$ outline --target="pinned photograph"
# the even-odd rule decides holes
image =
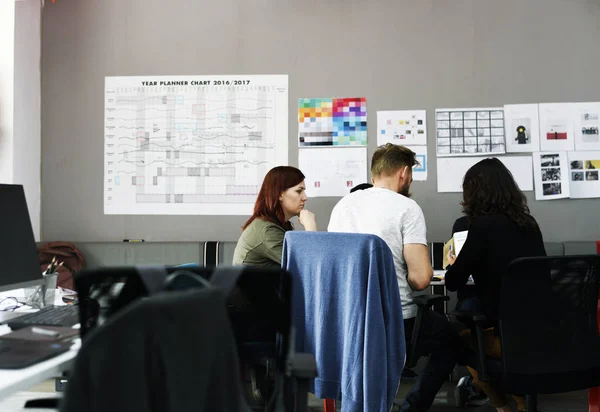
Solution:
[[[548,154],[546,155],[542,155],[540,156],[541,162],[541,167],[556,167],[560,166],[560,158],[559,154]]]
[[[512,119],[513,140],[519,145],[523,145],[531,143],[531,138],[530,134],[531,126],[531,119],[527,118],[522,118],[520,119]]]
[[[585,168],[586,170],[591,169],[600,169],[600,160],[586,160],[584,163]]]
[[[562,194],[561,185],[561,183],[544,183],[542,186],[543,191],[543,195],[546,196],[558,195]]]
[[[580,160],[570,161],[570,166],[572,170],[580,170],[584,169],[583,165],[583,161]]]
[[[567,125],[566,121],[563,123],[557,123],[550,125],[549,129],[546,133],[546,140],[567,140],[568,136],[567,129]]]
[[[574,181],[584,181],[584,173],[582,172],[572,172],[572,175],[571,180]]]
[[[542,169],[542,180],[543,182],[550,181],[560,181],[561,179],[561,171],[559,167],[555,167],[557,168],[550,168]]]
[[[599,176],[598,171],[588,171],[586,172],[585,173],[586,181],[597,181],[599,180]]]

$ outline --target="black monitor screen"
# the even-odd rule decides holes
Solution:
[[[41,282],[42,278],[39,260],[32,227],[23,188],[21,185],[14,185],[0,184],[0,290],[10,290],[30,285],[36,281]]]

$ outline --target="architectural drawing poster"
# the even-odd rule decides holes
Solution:
[[[105,121],[104,214],[191,214],[222,215],[251,214],[256,197],[266,173],[274,166],[288,164],[288,75],[217,75],[213,76],[170,76],[106,77],[105,82]]]
[[[427,137],[426,114],[426,110],[400,110],[396,111],[377,111],[377,144],[378,146],[390,143],[406,146],[421,146],[427,144]]]
[[[600,168],[600,151],[576,151],[572,152],[568,152],[570,188],[570,198],[596,198],[600,197],[600,182],[599,178]]]
[[[537,152],[540,150],[539,135],[539,125],[538,104],[516,104],[512,105],[505,105],[504,110],[506,134],[506,149],[507,153],[526,153]]]
[[[351,188],[362,183],[368,183],[367,168],[367,148],[300,148],[298,160],[299,168],[305,176],[306,192],[308,197],[344,196],[349,193]]]
[[[476,108],[454,109],[436,109],[436,134],[437,156],[443,156],[497,154],[505,153],[504,113],[503,108]]]
[[[570,197],[569,176],[569,172],[567,156],[567,152],[538,152],[533,154],[533,160],[536,200],[550,200],[564,198]]]
[[[331,146],[367,146],[367,115],[366,98],[360,97],[358,98],[300,98],[298,104],[298,147]]]

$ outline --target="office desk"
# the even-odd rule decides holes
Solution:
[[[69,351],[47,360],[22,369],[0,369],[0,399],[3,399],[17,392],[28,389],[34,385],[48,379],[61,376],[62,372],[70,369],[81,345],[80,340],[77,339]],[[0,325],[0,335],[8,334],[12,330],[6,325]],[[57,291],[55,299],[55,305],[65,305],[62,301],[62,295]],[[23,297],[16,294],[19,298]],[[15,293],[9,293],[11,296]]]
[[[13,370],[5,369],[0,369],[0,399],[3,399],[17,392],[28,389],[32,386],[45,380],[55,377],[61,376],[62,372],[70,369],[76,356],[80,346],[79,338],[68,352],[26,368]],[[3,324],[0,328],[0,334],[10,333],[10,328]]]
[[[447,290],[444,280],[432,280],[430,283],[432,294],[444,295],[445,297],[447,294]],[[448,303],[446,300],[445,302],[433,305],[433,310],[445,316],[448,312]],[[434,277],[444,277],[446,270],[434,270]],[[470,278],[466,285],[474,285],[474,281]]]

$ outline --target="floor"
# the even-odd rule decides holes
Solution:
[[[568,393],[552,395],[544,395],[539,397],[538,402],[538,407],[540,412],[588,412],[588,406],[587,391],[577,391]],[[430,412],[450,412],[454,411],[467,412],[492,412],[496,410],[488,405],[481,406],[462,409],[454,407],[454,398],[453,394],[454,384],[449,382],[443,386],[438,395]],[[323,411],[323,401],[310,396],[309,405],[313,412]],[[396,398],[398,404],[401,404],[403,396],[410,390],[411,384],[406,384],[402,383],[399,390]],[[342,411],[338,406],[337,410]]]
[[[540,412],[587,412],[587,391],[579,391],[575,392],[553,395],[545,395],[539,397],[539,408]],[[22,392],[12,397],[0,401],[0,411],[5,412],[18,412],[22,411],[33,412],[49,411],[49,409],[24,409],[23,406],[26,400],[54,396],[54,379],[40,384],[32,388],[27,392]],[[454,403],[453,392],[454,384],[448,382],[443,387],[439,393],[430,412],[493,412],[495,409],[487,405],[464,409],[460,409],[453,407]],[[312,396],[309,398],[309,406],[312,412],[323,411],[323,401]],[[397,396],[397,400],[400,404],[404,395],[410,390],[411,384],[401,383]],[[339,407],[337,411],[342,411]]]

